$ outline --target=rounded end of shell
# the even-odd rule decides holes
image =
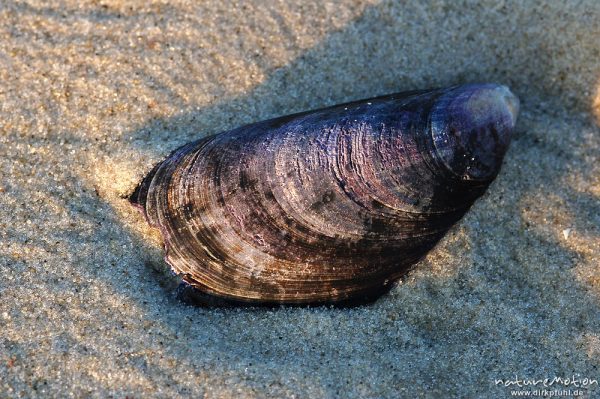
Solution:
[[[463,180],[483,181],[493,179],[499,171],[504,155],[508,148],[519,110],[519,100],[505,85],[489,84],[472,84],[449,89],[435,102],[431,115],[431,131],[436,151],[447,168]]]

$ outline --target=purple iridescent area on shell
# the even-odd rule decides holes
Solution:
[[[166,260],[182,278],[186,298],[212,305],[251,304],[359,303],[376,298],[429,251],[484,192],[499,171],[516,120],[518,101],[506,87],[493,84],[471,84],[449,88],[399,93],[282,117],[244,126],[188,144],[175,151],[148,174],[131,196],[131,201],[143,211],[151,225],[160,229],[167,249]]]
[[[472,84],[463,86],[450,90],[438,99],[431,113],[431,125],[432,135],[437,152],[447,167],[454,173],[464,179],[475,180],[485,180],[495,176],[498,172],[504,155],[509,145],[511,133],[515,125],[519,107],[519,100],[510,91],[507,87],[493,84]]]

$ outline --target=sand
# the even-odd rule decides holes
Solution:
[[[0,397],[115,397],[297,398],[510,397],[510,390],[494,380],[565,377],[600,379],[600,3],[594,0],[544,3],[531,1],[327,2],[115,1],[6,1],[0,3]],[[515,136],[498,179],[465,217],[411,274],[373,305],[351,309],[305,308],[212,310],[187,306],[174,298],[171,280],[166,277],[160,238],[124,198],[156,162],[183,143],[239,125],[284,114],[387,93],[477,81],[506,83],[521,98],[522,108]],[[583,390],[586,397],[600,397],[600,387],[593,384]]]

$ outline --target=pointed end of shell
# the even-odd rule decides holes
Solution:
[[[148,219],[148,216],[146,210],[146,205],[149,188],[155,174],[157,170],[161,163],[159,163],[146,175],[131,194],[127,198],[130,203],[136,208]]]
[[[437,152],[443,162],[450,171],[464,180],[480,181],[493,179],[498,173],[509,144],[516,123],[519,110],[519,100],[506,86],[491,83],[460,86],[450,89],[437,100],[431,115],[431,132]]]
[[[130,203],[135,207],[144,208],[145,202],[145,195],[142,194],[143,189],[142,187],[143,183],[142,181],[135,189],[127,198]]]

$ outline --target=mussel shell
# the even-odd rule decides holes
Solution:
[[[464,214],[497,175],[516,120],[518,101],[506,87],[493,84],[473,84],[449,88],[394,94],[282,117],[245,126],[187,144],[172,153],[146,176],[131,197],[131,201],[142,209],[150,224],[160,229],[165,242],[167,261],[186,285],[186,296],[209,304],[336,303],[358,303],[376,298],[425,255]]]

